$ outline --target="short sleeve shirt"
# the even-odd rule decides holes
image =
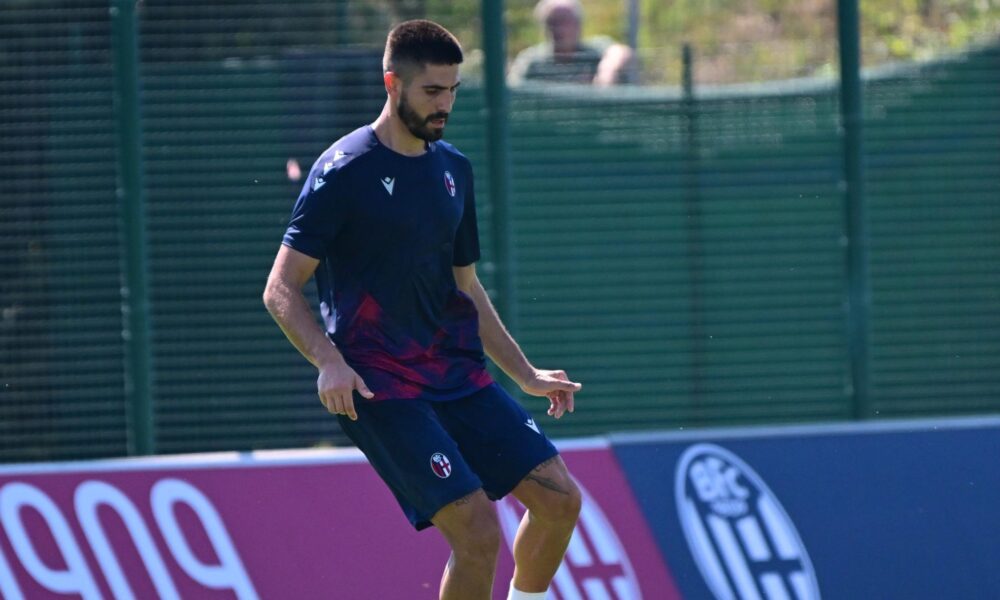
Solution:
[[[545,43],[530,47],[518,54],[510,69],[510,81],[515,85],[529,81],[541,81],[565,83],[591,84],[596,74],[603,55],[610,43],[606,38],[596,38],[582,43],[574,54],[557,60],[551,43]]]
[[[432,400],[450,400],[466,396],[491,383],[478,330],[478,314],[472,300],[457,288],[451,267],[470,265],[480,258],[472,169],[469,160],[446,141],[430,142],[425,153],[416,157],[403,156],[382,145],[369,125],[338,140],[315,163],[296,203],[282,243],[320,261],[315,274],[325,329],[348,363],[363,378],[377,400],[418,398]]]

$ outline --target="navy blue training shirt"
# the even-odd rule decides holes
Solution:
[[[471,162],[451,145],[442,141],[428,143],[425,154],[407,158],[381,144],[370,126],[365,126],[336,141],[315,163],[297,201],[282,243],[320,261],[315,274],[326,331],[351,367],[361,376],[378,400],[416,398],[445,401],[466,396],[491,383],[478,330],[478,314],[472,300],[458,289],[451,267],[471,265],[480,257]]]

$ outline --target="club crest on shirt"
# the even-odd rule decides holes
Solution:
[[[438,477],[444,479],[449,477],[452,471],[452,467],[450,461],[443,453],[437,452],[432,455],[430,459],[430,464],[433,471]]]
[[[446,189],[451,197],[455,197],[456,193],[456,187],[454,179],[449,171],[444,171],[444,181]]]

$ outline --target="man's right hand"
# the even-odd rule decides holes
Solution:
[[[319,399],[331,414],[344,414],[352,420],[357,420],[357,413],[354,406],[353,391],[357,390],[366,400],[375,397],[360,376],[341,358],[321,366],[317,383]]]

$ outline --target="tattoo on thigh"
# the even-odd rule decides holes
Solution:
[[[564,495],[569,495],[570,492],[550,478],[541,477],[532,473],[526,477],[527,480],[532,481],[545,488]]]
[[[532,471],[536,473],[541,471],[558,460],[559,456],[554,456],[548,459],[547,459],[535,467]]]
[[[541,476],[539,473],[554,462],[558,460],[558,456],[554,456],[538,465],[526,478],[526,480],[532,481],[545,488],[564,495],[569,495],[570,491],[551,478]]]
[[[479,489],[457,500],[453,504],[456,506],[460,506],[465,505],[470,503],[477,494],[484,493],[483,490]]]

